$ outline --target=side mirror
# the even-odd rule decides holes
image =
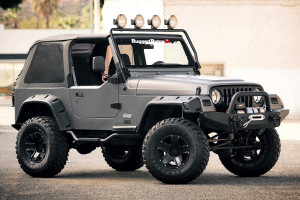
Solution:
[[[93,61],[92,66],[93,71],[97,72],[101,72],[105,71],[105,60],[103,56],[95,56],[97,57],[93,57]]]

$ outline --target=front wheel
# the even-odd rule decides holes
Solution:
[[[207,165],[209,157],[209,148],[207,139],[202,130],[198,128],[195,124],[188,120],[175,118],[170,118],[157,123],[148,133],[145,138],[143,145],[143,156],[146,166],[151,174],[157,179],[165,183],[177,184],[190,182],[195,179],[203,172]]]
[[[249,134],[244,136],[243,142],[247,145],[253,146],[252,148],[242,149],[234,149],[231,151],[221,151],[218,153],[221,161],[225,168],[234,174],[245,177],[253,177],[262,175],[269,171],[273,167],[277,161],[280,154],[280,140],[277,131],[274,129],[266,129],[263,133],[257,134],[259,132],[253,132]]]

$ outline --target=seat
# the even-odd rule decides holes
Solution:
[[[128,55],[126,54],[121,54],[121,56],[123,60],[123,62],[125,66],[130,65],[131,65],[130,59]]]
[[[101,85],[101,83],[99,79],[97,79],[97,78],[88,64],[85,58],[83,57],[79,57],[75,56],[77,57],[72,57],[73,61],[74,69],[76,77],[77,85],[82,86],[97,85]]]

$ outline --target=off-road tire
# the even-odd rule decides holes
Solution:
[[[268,172],[276,163],[279,157],[280,153],[280,139],[276,130],[274,129],[266,129],[262,135],[261,134],[262,151],[259,158],[254,160],[251,162],[247,162],[236,156],[233,156],[227,153],[220,152],[219,155],[220,160],[227,170],[239,176],[246,177],[254,177],[262,175]]]
[[[142,146],[108,146],[102,148],[103,157],[109,166],[118,171],[133,171],[138,169],[142,167],[144,163],[143,164],[142,153]]]
[[[172,184],[180,184],[189,182],[197,178],[206,168],[209,158],[210,153],[207,138],[201,129],[192,122],[184,119],[174,118],[169,118],[159,122],[151,128],[144,139],[143,148],[143,158],[147,168],[153,177],[165,183]],[[166,147],[162,154],[160,148],[164,149],[158,145],[165,144],[169,139],[171,143],[164,147]],[[176,159],[180,156],[182,158],[179,165]],[[186,152],[181,150],[185,148],[189,149],[189,153]],[[166,162],[163,161],[170,155],[170,156]],[[158,157],[161,155],[165,156],[161,159]],[[175,138],[176,142],[172,142],[173,138]],[[186,153],[185,156],[182,152]],[[173,160],[170,163],[169,160]]]
[[[20,165],[24,172],[31,176],[36,177],[51,177],[59,173],[64,167],[68,158],[70,146],[69,142],[65,133],[60,131],[56,123],[52,118],[44,116],[38,116],[29,119],[22,125],[17,136],[16,149],[17,158]],[[37,149],[42,148],[44,152],[43,153],[44,158],[40,152],[39,156],[33,156],[39,154],[34,152],[42,151]],[[39,141],[42,140],[42,144],[32,143],[27,141]],[[29,150],[35,146],[36,146],[36,150]],[[32,156],[30,157],[31,152],[33,152]]]

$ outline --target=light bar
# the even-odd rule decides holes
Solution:
[[[143,27],[144,23],[144,19],[142,15],[138,14],[135,18],[134,20],[131,20],[131,24],[135,26],[135,28],[137,28],[141,29]]]
[[[169,30],[170,29],[173,29],[177,26],[178,22],[178,21],[175,15],[171,15],[169,19],[164,21],[166,22],[163,24],[168,25]]]
[[[158,15],[154,15],[151,20],[148,20],[148,25],[151,25],[152,30],[153,29],[157,29],[161,24],[161,20],[159,16]]]
[[[117,25],[118,28],[123,28],[125,27],[127,23],[127,19],[125,15],[123,14],[119,14],[116,19],[113,20],[113,24],[116,25]]]

